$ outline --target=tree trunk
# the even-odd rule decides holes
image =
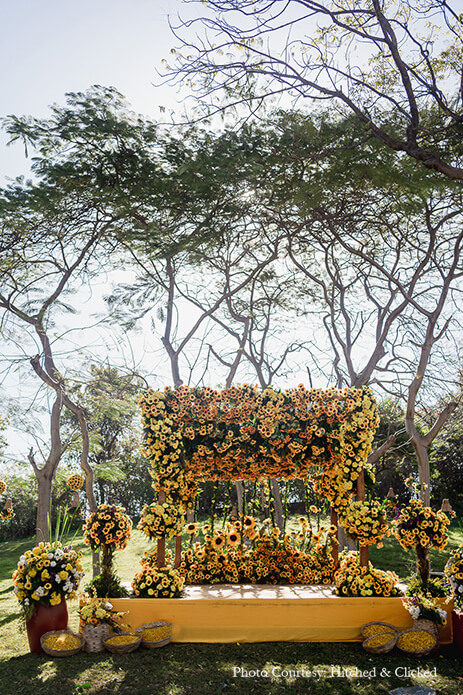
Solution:
[[[428,447],[421,441],[421,437],[412,437],[412,443],[416,456],[418,468],[420,487],[420,496],[425,506],[430,506],[430,472],[428,451]]]
[[[277,480],[272,478],[270,481],[272,492],[274,505],[275,517],[275,522],[278,528],[282,531],[283,529],[283,509],[279,487]]]
[[[38,486],[38,499],[36,521],[36,543],[44,542],[50,541],[50,529],[51,521],[50,517],[52,492],[54,476],[51,478],[48,472],[43,469],[36,474]]]

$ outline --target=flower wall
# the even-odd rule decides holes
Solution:
[[[248,384],[218,391],[208,388],[192,388],[181,386],[174,390],[168,387],[162,392],[149,389],[142,394],[139,401],[146,445],[144,451],[149,460],[154,490],[165,493],[167,504],[186,510],[197,492],[196,482],[210,480],[261,480],[265,478],[311,478],[317,493],[327,498],[337,513],[342,514],[350,503],[360,471],[367,467],[366,460],[371,448],[373,433],[378,424],[376,406],[370,389],[306,389],[303,385],[282,392],[269,388],[262,391]]]

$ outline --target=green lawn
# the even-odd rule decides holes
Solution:
[[[385,694],[396,687],[431,683],[439,694],[459,695],[463,692],[462,663],[453,647],[442,647],[438,655],[417,659],[404,656],[397,649],[385,656],[369,656],[359,644],[333,643],[326,644],[294,643],[170,645],[164,649],[139,651],[126,655],[103,655],[80,654],[71,658],[58,659],[29,654],[26,635],[20,631],[16,601],[12,593],[11,574],[21,553],[31,547],[32,540],[0,543],[0,695],[44,694],[113,693],[129,695],[208,695],[226,693],[271,695],[309,693],[314,695]],[[371,552],[375,566],[394,569],[404,578],[413,564],[413,555],[402,551],[394,540],[388,539],[384,549]],[[141,553],[153,545],[136,530],[129,547],[117,555],[116,566],[122,581],[129,581],[138,569]],[[462,530],[452,524],[449,548],[463,542]],[[448,549],[433,556],[433,569],[442,569]],[[90,577],[90,553],[79,537],[76,546],[84,549],[86,573]],[[77,629],[76,601],[69,606],[71,628]]]

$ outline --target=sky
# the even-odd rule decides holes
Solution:
[[[134,110],[157,121],[160,114],[159,106],[181,110],[176,87],[153,87],[159,80],[156,70],[161,70],[161,59],[168,58],[176,41],[169,28],[168,16],[175,20],[179,12],[185,17],[194,15],[202,5],[188,5],[179,0],[81,0],[77,3],[66,0],[17,0],[10,2],[3,1],[0,5],[0,63],[2,67],[0,98],[0,116],[29,114],[38,117],[47,117],[49,104],[64,103],[65,92],[84,91],[94,84],[116,87],[128,100]],[[5,148],[5,137],[2,133],[0,143],[1,152],[0,169],[1,183],[5,182],[5,176],[13,177],[23,172],[25,166],[21,146]]]
[[[185,17],[192,16],[202,5],[186,5],[180,0],[81,0],[77,3],[66,0],[16,0],[0,2],[0,62],[2,69],[0,96],[0,118],[10,114],[47,117],[50,103],[64,104],[66,92],[86,91],[92,85],[114,86],[124,95],[135,111],[156,120],[160,118],[160,105],[180,113],[182,109],[176,87],[154,87],[159,78],[156,71],[161,69],[161,59],[170,57],[170,49],[177,43],[168,25],[169,16],[175,21],[179,12]],[[0,132],[0,185],[5,185],[8,179],[29,172],[21,144],[6,147],[7,137]],[[8,396],[21,396],[27,392],[32,383],[13,378],[4,386]],[[25,445],[22,436],[10,432],[8,438],[13,449],[24,453]],[[95,332],[88,344],[105,350],[100,333]],[[108,345],[107,350],[116,355],[118,345]],[[145,348],[143,336],[138,336],[140,351]],[[137,337],[134,346],[129,347],[137,350]],[[83,305],[89,298],[82,298]],[[88,310],[82,305],[83,313]]]

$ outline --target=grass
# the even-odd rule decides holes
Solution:
[[[463,691],[461,659],[453,646],[441,647],[439,654],[418,659],[403,655],[397,649],[387,655],[373,656],[366,653],[359,643],[320,643],[200,644],[173,644],[163,649],[138,651],[127,655],[89,654],[83,653],[71,658],[59,659],[29,654],[26,634],[20,631],[16,600],[12,593],[11,574],[20,555],[34,544],[32,539],[0,543],[0,695],[21,695],[27,693],[50,695],[60,692],[73,695],[78,693],[132,695],[218,695],[222,693],[268,695],[295,695],[306,693],[313,695],[386,694],[395,688],[422,684],[431,685],[439,695],[460,695]],[[403,552],[393,539],[388,539],[383,549],[370,551],[374,566],[395,569],[403,579],[413,567],[413,554]],[[153,545],[136,530],[129,547],[116,555],[116,569],[122,581],[129,581],[138,569],[140,555]],[[453,523],[450,533],[450,544],[444,552],[432,552],[433,569],[442,569],[450,549],[463,542],[463,530]],[[78,536],[75,546],[84,550],[84,570],[91,576],[91,560],[89,551]],[[70,627],[77,630],[78,622],[76,601],[69,604]]]

